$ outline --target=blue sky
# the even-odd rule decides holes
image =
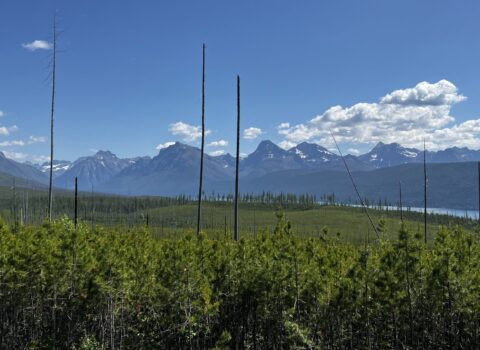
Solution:
[[[419,146],[425,137],[429,148],[436,149],[457,145],[480,149],[480,40],[480,3],[476,1],[417,0],[253,1],[123,1],[2,0],[0,5],[0,150],[16,160],[44,161],[48,153],[50,87],[48,68],[53,12],[58,11],[62,33],[59,40],[56,130],[56,158],[72,160],[100,149],[108,149],[122,157],[157,154],[159,145],[178,140],[195,145],[199,143],[196,127],[200,124],[201,82],[201,45],[207,44],[207,135],[208,152],[233,152],[235,139],[235,75],[240,74],[242,81],[242,129],[248,129],[242,142],[242,154],[251,152],[261,139],[270,139],[287,147],[303,141],[317,142],[331,148],[330,128],[337,136],[344,152],[363,152],[379,141],[397,141],[408,146]],[[45,42],[46,46],[32,44],[36,40]]]

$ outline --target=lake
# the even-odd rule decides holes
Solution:
[[[478,219],[478,211],[476,210],[454,209],[448,208],[427,208],[427,213],[432,214],[447,215],[466,218],[474,219]],[[407,212],[410,211],[423,213],[424,209],[423,207],[404,207],[403,210]],[[385,209],[398,211],[401,209],[396,206],[382,206],[381,209],[385,211]],[[361,207],[361,205],[355,204],[341,204],[354,207]],[[378,208],[378,206],[369,206],[370,209],[374,209]]]

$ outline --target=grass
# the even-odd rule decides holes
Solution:
[[[159,197],[130,197],[96,194],[94,200],[88,192],[79,195],[79,219],[92,225],[100,225],[117,228],[123,230],[148,225],[150,230],[155,237],[179,237],[196,230],[196,202],[187,200],[177,201]],[[328,205],[302,208],[298,205],[294,207],[285,207],[281,209],[292,226],[292,233],[304,237],[316,237],[325,234],[356,244],[363,244],[376,238],[375,233],[362,208]],[[0,187],[0,216],[12,225],[15,212],[18,222],[23,215],[25,224],[36,225],[41,224],[46,215],[47,191],[17,188],[16,193],[16,206],[13,206],[13,192],[11,187]],[[275,212],[280,209],[273,205],[240,203],[239,222],[240,237],[253,236],[262,231],[272,232],[277,222]],[[233,218],[233,204],[229,202],[213,201],[204,201],[202,213],[202,230],[209,235],[223,235],[232,236]],[[396,238],[400,225],[400,215],[399,211],[370,209],[371,216],[377,227],[382,220],[387,238]],[[428,238],[430,242],[439,225],[451,226],[459,225],[469,230],[476,230],[477,223],[473,220],[442,215],[428,215]],[[54,213],[56,217],[65,216],[73,217],[73,193],[69,191],[56,191],[54,199]],[[410,229],[423,235],[423,213],[404,211],[404,219]]]
[[[356,244],[364,244],[367,238],[370,241],[375,239],[375,233],[362,209],[343,206],[321,206],[316,208],[304,210],[296,209],[283,209],[287,220],[291,223],[293,233],[300,236],[309,237],[317,237],[324,234],[337,236],[341,239]],[[172,206],[147,210],[151,232],[158,237],[182,235],[187,232],[193,232],[195,227],[196,207],[194,204]],[[242,204],[240,209],[239,222],[240,236],[253,236],[259,232],[264,231],[272,232],[276,224],[277,220],[274,209],[270,207],[256,207],[250,204]],[[214,235],[225,234],[230,235],[233,221],[231,204],[206,202],[203,208],[202,230],[208,234]],[[400,227],[400,215],[398,211],[370,210],[371,217],[377,226],[383,220],[387,238],[396,238]],[[452,226],[458,224],[468,229],[473,227],[474,223],[468,220],[437,215],[429,215],[428,237],[430,241],[440,225]],[[405,221],[410,229],[423,235],[423,216],[419,213],[405,212]]]

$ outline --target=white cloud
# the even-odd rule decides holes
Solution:
[[[40,164],[44,163],[51,160],[49,156],[39,155],[33,155],[28,157],[35,163]]]
[[[472,149],[480,149],[480,118],[475,120],[468,120],[460,124],[456,124],[451,127],[435,130],[425,136],[426,146],[430,149],[439,149],[453,146],[454,145],[460,147],[468,147]],[[440,143],[442,147],[438,147]],[[421,143],[422,139],[418,141]],[[421,145],[417,147],[421,148]]]
[[[214,141],[207,144],[207,147],[225,147],[229,145],[228,141],[221,139],[223,140]]]
[[[9,127],[1,126],[0,127],[0,135],[6,136],[10,135],[10,133],[17,131],[18,131],[18,127],[15,125]]]
[[[297,144],[297,143],[286,140],[282,140],[278,145],[280,147],[286,150],[288,150],[296,146]]]
[[[350,154],[355,155],[359,155],[360,153],[360,151],[358,149],[354,148],[349,148],[348,151]]]
[[[0,146],[2,147],[17,146],[24,146],[25,144],[25,142],[21,140],[14,140],[10,141],[6,141],[0,142]]]
[[[7,136],[11,133],[17,131],[19,128],[15,125],[11,125],[13,126],[0,126],[0,136]],[[0,117],[4,117],[6,114],[1,109],[0,112]]]
[[[175,142],[171,141],[170,142],[166,142],[162,144],[157,145],[156,148],[157,150],[161,150],[162,149],[167,148],[175,144]]]
[[[171,134],[181,136],[184,141],[191,142],[195,141],[200,138],[202,134],[200,126],[195,126],[182,122],[178,122],[176,123],[170,124],[169,131]],[[210,130],[206,130],[204,135],[208,135],[212,132]]]
[[[277,127],[278,130],[286,129],[290,128],[290,123],[286,122],[279,124]]]
[[[456,120],[450,113],[452,106],[467,98],[459,93],[457,87],[447,80],[442,80],[436,83],[421,82],[414,87],[402,90],[397,90],[383,97],[376,103],[358,103],[350,107],[334,106],[307,122],[287,127],[283,122],[278,128],[278,133],[284,137],[284,141],[299,143],[305,141],[314,141],[328,147],[332,145],[331,130],[334,134],[338,142],[345,142],[361,144],[371,144],[381,141],[389,143],[396,142],[409,147],[422,147],[425,138],[430,149],[437,149],[449,147],[454,145],[480,148],[480,128],[477,132],[477,126],[480,126],[480,120],[472,120],[459,124],[452,125]]]
[[[381,99],[381,104],[417,105],[422,106],[426,105],[431,106],[452,105],[466,99],[466,97],[458,94],[456,86],[447,80],[441,80],[435,84],[431,84],[427,82],[422,82],[418,84],[413,88],[409,88],[401,90],[397,90],[387,95]]]
[[[29,43],[22,44],[22,47],[26,49],[31,51],[42,50],[48,50],[52,49],[53,45],[47,41],[43,40],[34,40],[33,42]]]
[[[38,143],[42,143],[46,142],[46,138],[43,136],[30,136],[28,142],[28,144]]]
[[[42,143],[46,141],[46,138],[42,136],[30,136],[28,140],[27,141],[19,140],[9,140],[1,142],[0,141],[0,146],[2,147],[21,146],[29,145],[37,143]]]
[[[26,161],[29,156],[28,154],[20,152],[14,152],[6,151],[2,151],[7,158],[12,159],[18,161]]]
[[[254,127],[250,127],[246,129],[245,129],[243,133],[243,135],[244,139],[251,140],[253,140],[257,138],[263,133],[261,129],[259,128]]]
[[[224,150],[215,150],[217,151],[210,152],[209,155],[212,156],[220,156],[225,154],[227,152]]]
[[[30,161],[31,162],[40,164],[50,160],[50,156],[38,155],[34,155],[21,152],[15,152],[2,150],[1,152],[8,158],[20,162]]]

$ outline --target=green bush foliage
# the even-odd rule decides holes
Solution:
[[[19,227],[13,229],[0,223],[0,349],[114,349],[229,349],[472,349],[480,347],[480,245],[477,237],[458,228],[439,228],[433,246],[425,247],[420,239],[403,225],[396,240],[381,240],[363,247],[346,243],[325,231],[316,238],[302,238],[292,234],[290,225],[279,212],[275,231],[259,233],[256,238],[245,238],[236,243],[223,237],[216,238],[188,235],[178,239],[156,239],[145,229],[123,230],[97,227],[93,232],[89,225],[80,225],[77,230],[67,218],[37,227]]]

